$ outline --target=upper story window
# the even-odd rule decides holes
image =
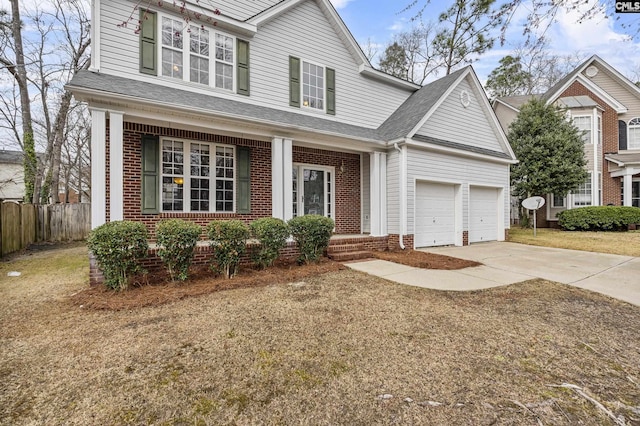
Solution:
[[[142,9],[141,14],[140,43],[140,72],[152,75],[159,75],[231,91],[236,90],[238,94],[249,95],[249,43],[231,36],[200,25],[187,24],[182,20]],[[160,61],[155,60],[159,57]]]
[[[303,69],[303,79],[302,88],[303,86],[302,103],[303,107],[308,107],[324,111],[325,106],[324,99],[324,67],[319,66],[303,61],[302,65]]]
[[[565,201],[566,197],[553,194],[552,199],[552,203],[551,207],[554,208],[565,207]]]
[[[588,144],[592,143],[592,135],[591,116],[574,116],[573,121],[574,125],[581,131],[583,143]]]
[[[633,118],[628,125],[628,134],[627,149],[640,149],[640,118]]]
[[[328,114],[335,115],[336,107],[335,95],[336,83],[335,70],[330,68],[308,62],[295,57],[291,56],[289,62],[290,105],[299,108],[306,108],[324,112]]]

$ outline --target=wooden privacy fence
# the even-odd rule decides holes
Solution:
[[[13,202],[1,202],[0,207],[0,256],[21,250],[36,242],[53,242],[83,240],[88,236],[90,229],[90,203],[82,203],[46,205],[20,204]]]

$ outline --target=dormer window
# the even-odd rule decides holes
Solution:
[[[627,149],[640,149],[640,118],[636,117],[629,121],[628,128],[628,142]]]

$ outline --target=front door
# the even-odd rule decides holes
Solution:
[[[302,165],[294,165],[293,170],[293,216],[312,214],[333,217],[333,172],[332,168],[320,166]]]

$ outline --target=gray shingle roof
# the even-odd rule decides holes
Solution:
[[[511,159],[511,156],[504,152],[497,151],[491,150],[484,148],[449,141],[427,136],[415,134],[412,138],[414,140],[420,141],[437,145],[445,147],[452,148],[475,153],[494,157],[507,159]]]
[[[0,150],[0,163],[17,164],[22,164],[24,157],[23,151],[16,151]]]
[[[465,67],[427,85],[415,92],[381,125],[379,129],[381,133],[386,140],[391,140],[406,137],[409,133],[420,121],[425,115],[437,102],[447,90],[468,67]]]
[[[543,95],[535,94],[530,95],[520,95],[503,97],[499,97],[496,99],[519,110],[522,105],[526,103],[533,98],[538,99]]]
[[[174,106],[203,110],[224,116],[230,116],[250,121],[260,121],[273,125],[306,130],[329,134],[337,134],[357,139],[365,140],[382,141],[379,131],[374,129],[342,123],[328,119],[265,107],[243,102],[212,96],[208,94],[192,92],[151,83],[89,71],[79,71],[67,86],[72,91],[86,89],[95,90],[111,94],[124,96],[150,102],[169,102]]]

